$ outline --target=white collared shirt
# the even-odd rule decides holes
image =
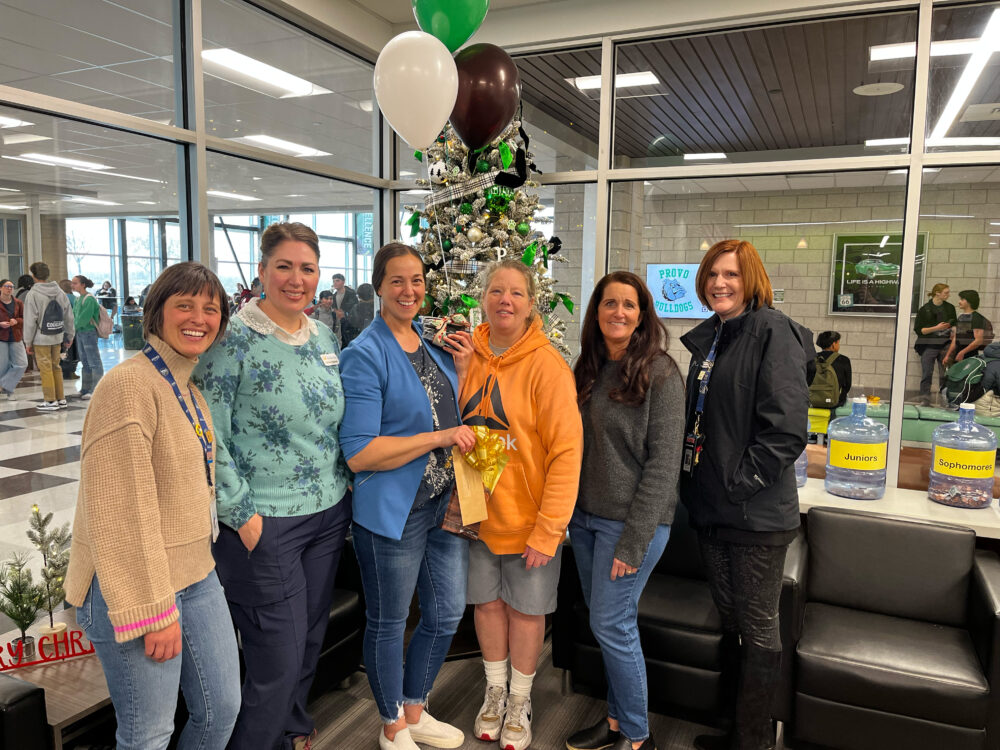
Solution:
[[[249,327],[253,330],[264,335],[274,335],[279,341],[294,346],[298,346],[307,342],[311,336],[318,333],[315,320],[311,319],[303,313],[301,315],[303,322],[298,330],[290,333],[278,325],[259,308],[259,298],[252,298],[244,306],[236,315]]]

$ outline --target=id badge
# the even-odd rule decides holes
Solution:
[[[216,542],[220,533],[217,509],[217,504],[216,495],[213,488],[211,491],[210,515],[212,530],[212,543]]]
[[[694,467],[699,463],[700,455],[704,441],[704,436],[692,433],[688,433],[685,437],[682,455],[682,471],[688,474],[692,474]]]

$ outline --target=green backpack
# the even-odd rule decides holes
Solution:
[[[835,352],[824,360],[815,359],[816,373],[809,387],[809,399],[811,407],[831,409],[836,407],[840,398],[841,388],[837,374],[832,365],[834,361],[840,354]]]
[[[967,357],[962,360],[951,365],[947,372],[945,394],[949,405],[956,406],[964,402],[973,402],[983,395],[983,389],[979,384],[984,376],[987,365],[995,359],[980,355],[979,356]]]

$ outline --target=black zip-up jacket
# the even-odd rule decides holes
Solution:
[[[681,472],[681,496],[695,528],[722,541],[755,544],[784,544],[791,540],[800,522],[794,463],[805,447],[808,415],[808,389],[806,383],[806,364],[813,351],[813,333],[774,308],[751,308],[736,318],[723,323],[715,314],[680,338],[692,355],[687,381],[687,432],[693,428],[699,383],[697,376],[710,349],[718,324],[722,329],[701,420],[701,432],[706,436],[700,460],[691,475]]]

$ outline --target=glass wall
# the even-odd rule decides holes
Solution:
[[[4,216],[0,213],[0,276],[11,279],[16,282],[19,276],[25,273],[25,265],[23,259],[23,218],[14,216]],[[1,206],[0,211],[4,211]]]

